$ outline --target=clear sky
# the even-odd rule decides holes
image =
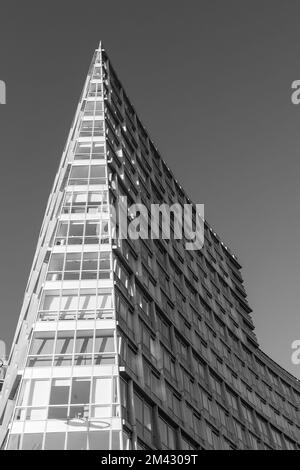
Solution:
[[[47,200],[93,52],[101,38],[131,99],[162,155],[195,202],[205,204],[206,216],[215,229],[240,259],[259,340],[263,349],[276,361],[300,378],[300,366],[293,366],[290,361],[292,340],[300,339],[299,293],[300,267],[299,169],[300,108],[291,104],[291,82],[300,78],[300,1],[237,0],[137,1],[29,1],[12,1],[1,4],[0,35],[0,79],[7,83],[7,104],[0,106],[1,185],[0,338],[10,343],[16,324]]]

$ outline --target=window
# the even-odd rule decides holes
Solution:
[[[36,379],[31,381],[27,380],[23,381],[20,396],[18,402],[17,417],[16,419],[23,421],[26,419],[33,420],[45,419],[45,407],[48,405],[50,388],[50,380],[42,380]],[[31,407],[26,411],[23,407]]]
[[[170,449],[171,450],[176,450],[176,433],[174,428],[163,419],[159,416],[158,421],[160,434],[160,438],[162,446],[163,449],[166,450]]]
[[[151,319],[152,307],[152,301],[139,289],[137,289],[137,303],[139,307],[145,315]]]
[[[167,401],[167,405],[169,409],[170,410],[175,414],[177,418],[181,419],[181,401],[179,397],[177,395],[173,389],[168,386],[166,386]]]
[[[152,422],[152,410],[151,406],[147,403],[139,396],[135,392],[134,397],[134,403],[136,420],[137,424],[137,428],[138,436],[147,440],[150,441],[152,440],[152,431],[153,427]]]
[[[152,359],[156,362],[157,354],[157,350],[156,341],[151,332],[146,326],[143,322],[141,322],[142,338],[143,346],[144,350],[150,354]]]
[[[160,334],[162,339],[170,345],[171,343],[171,326],[159,315],[157,315],[158,327]]]
[[[227,389],[226,391],[227,393],[227,397],[229,404],[233,409],[234,411],[238,412],[238,401],[236,395],[235,395]]]
[[[70,384],[70,380],[66,379],[54,379],[52,383],[51,389],[50,400],[49,404],[52,405],[59,405],[68,404],[69,398]]]
[[[177,350],[180,355],[180,359],[186,362],[188,361],[188,347],[186,343],[178,336],[176,336]]]
[[[144,261],[148,268],[153,269],[153,258],[151,253],[145,245],[146,244],[142,243],[141,248],[141,256],[143,261]]]
[[[198,375],[205,380],[206,380],[206,364],[200,359],[195,356],[193,356],[194,358],[194,365]]]
[[[85,432],[70,432],[68,433],[67,444],[67,450],[86,450],[87,448],[87,433]]]
[[[119,294],[117,292],[116,299],[116,307],[118,314],[120,318],[124,323],[128,329],[132,331],[133,329],[133,312],[132,308],[128,302]]]
[[[197,447],[196,447],[186,439],[185,438],[181,438],[181,449],[184,450],[188,451],[197,450]]]
[[[34,333],[30,349],[29,355],[45,355],[52,354],[54,345],[54,332],[50,332],[46,333]]]
[[[63,205],[63,214],[76,213],[94,213],[107,212],[108,208],[107,206],[108,202],[108,192],[104,190],[102,191],[91,191],[85,192],[73,191],[67,191],[65,197]],[[61,222],[59,226],[63,227],[59,230],[57,236],[66,237],[66,232],[63,228],[68,222]]]
[[[74,160],[100,160],[104,159],[105,155],[105,148],[102,142],[78,142],[76,146],[75,151]],[[89,129],[83,129],[82,127],[81,132],[87,131]],[[102,132],[102,127],[98,130]],[[92,127],[89,131],[92,132]],[[85,122],[91,122],[90,120]],[[97,130],[96,126],[94,130]],[[91,135],[91,133],[88,134]]]
[[[93,81],[90,85],[88,95],[90,97],[101,97],[102,95],[102,84],[99,82],[93,83]]]
[[[88,252],[78,253],[52,254],[48,270],[47,280],[60,280],[97,279],[108,279],[112,277],[111,262],[111,255],[107,250],[102,252]],[[81,244],[85,239],[83,236],[84,224],[76,224],[71,222],[68,242],[77,242],[74,244]],[[91,241],[99,243],[99,239],[94,239]],[[91,229],[91,225],[87,225],[87,229]],[[90,236],[88,234],[88,239],[91,240]]]
[[[131,293],[131,288],[130,277],[129,273],[125,267],[117,260],[115,260],[115,270],[114,270],[116,275],[123,287]]]
[[[297,445],[293,442],[287,438],[286,437],[284,438],[287,450],[297,450]]]
[[[201,403],[201,407],[205,410],[212,416],[214,416],[212,400],[210,396],[200,387],[199,388],[199,395]]]
[[[97,184],[106,184],[106,169],[105,165],[95,165],[87,166],[83,165],[77,166],[74,165],[71,170],[69,182],[69,185],[76,185]]]
[[[281,448],[282,446],[281,433],[271,426],[271,432],[274,442],[276,446]]]
[[[219,395],[220,396],[222,396],[222,381],[218,378],[212,373],[210,375],[210,380],[213,391]]]
[[[242,403],[241,406],[243,416],[246,421],[252,425],[253,425],[253,420],[252,411],[249,407]]]
[[[257,422],[260,433],[266,438],[268,438],[269,437],[268,426],[267,422],[262,418],[258,415],[256,415],[257,419]]]
[[[96,332],[95,343],[95,353],[102,353],[102,354],[115,352],[114,338],[111,332],[109,332],[105,333],[102,329],[102,331]]]
[[[177,381],[176,374],[175,364],[175,360],[167,350],[163,347],[162,346],[163,365],[166,376],[170,379],[170,378],[174,380],[175,381]]]
[[[221,424],[221,425],[225,427],[223,428],[230,429],[230,422],[229,417],[226,411],[217,403],[216,404],[216,415],[217,419]]]
[[[92,396],[92,403],[98,406],[92,406],[92,417],[99,418],[106,418],[111,416],[111,404],[116,401],[117,397],[112,393],[113,391],[112,387],[113,383],[111,378],[96,378],[93,383]]]
[[[103,137],[104,135],[104,121],[99,119],[86,119],[82,120],[79,133],[79,137],[85,137],[98,136]]]
[[[210,446],[215,450],[219,450],[220,448],[220,440],[219,435],[210,425],[206,423],[206,432],[207,440]]]
[[[236,435],[239,440],[245,444],[246,443],[246,439],[244,427],[237,421],[234,418],[233,420],[234,430]]]
[[[53,433],[47,433],[45,439],[45,445],[44,449],[47,450],[64,450],[65,442],[65,433],[61,432],[57,432]]]
[[[74,332],[63,331],[59,331],[57,335],[55,354],[71,354],[73,353],[74,341]]]
[[[144,376],[145,384],[160,400],[161,396],[161,384],[159,375],[153,370],[148,362],[144,360]]]
[[[259,450],[259,439],[251,433],[249,433],[249,437],[250,441],[251,449],[255,450]]]
[[[86,101],[86,102],[84,110],[84,116],[88,116],[99,115],[103,114],[103,102],[101,101],[96,101],[92,100],[94,101]]]
[[[39,433],[34,433],[36,434],[25,434],[23,435],[23,439],[22,450],[42,450],[43,434]]]
[[[182,378],[182,382],[183,388],[190,398],[194,399],[195,397],[195,385],[194,378],[188,373],[187,373],[185,369],[181,367]]]

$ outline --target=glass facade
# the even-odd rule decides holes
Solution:
[[[118,239],[113,229],[112,208],[118,209],[121,196],[126,196],[129,204],[189,204],[190,200],[158,152],[131,104],[101,44],[94,56],[49,200],[8,364],[8,370],[0,401],[0,444],[3,449],[177,449],[181,450],[212,449],[297,449],[300,443],[299,382],[277,365],[259,349],[238,261],[206,221],[204,247],[197,251],[186,251],[183,239]]]

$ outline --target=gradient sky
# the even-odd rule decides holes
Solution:
[[[0,337],[10,344],[17,320],[47,200],[93,52],[101,38],[131,99],[162,155],[195,202],[204,204],[208,220],[240,260],[258,337],[263,350],[281,365],[300,378],[300,366],[291,365],[291,342],[300,338],[299,298],[300,262],[299,174],[300,170],[300,106],[291,105],[291,83],[300,78],[300,1],[231,0],[145,1],[31,1],[21,2],[12,0],[1,5],[0,34],[0,79],[7,82],[7,105],[0,105],[1,190],[0,207],[2,218],[0,236],[1,255],[0,272]]]

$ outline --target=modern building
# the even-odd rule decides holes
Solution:
[[[5,377],[6,369],[6,346],[4,342],[0,340],[0,401],[1,399],[1,392],[3,385]]]
[[[167,239],[119,239],[113,229],[113,209],[124,195],[131,205],[136,202],[150,208],[151,203],[182,204],[191,202],[151,140],[124,90],[101,43],[94,55],[49,199],[10,355],[0,403],[0,445],[2,449],[265,449],[298,449],[300,442],[300,383],[262,352],[256,338],[238,261],[206,221],[204,247],[197,251],[186,251],[183,240]]]

